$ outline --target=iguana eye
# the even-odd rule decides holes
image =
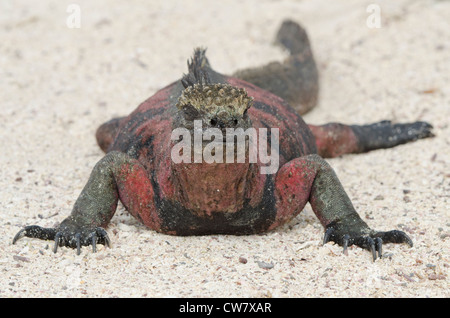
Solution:
[[[217,124],[217,120],[218,119],[215,118],[211,119],[210,123],[212,126],[216,126]]]

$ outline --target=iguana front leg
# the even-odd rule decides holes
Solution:
[[[138,161],[121,152],[114,151],[109,153],[96,164],[86,185],[75,203],[70,216],[63,220],[57,228],[45,228],[35,225],[27,226],[18,232],[13,240],[13,245],[22,237],[36,238],[46,240],[55,240],[53,252],[57,251],[58,246],[65,246],[77,249],[79,255],[81,246],[92,245],[94,253],[96,249],[96,244],[110,245],[110,240],[105,229],[115,212],[119,198],[133,215],[140,212],[140,217],[151,224],[155,217],[154,203],[146,200],[153,200],[153,190],[144,168]],[[138,189],[140,191],[132,191]]]
[[[329,241],[333,241],[344,247],[344,253],[349,245],[356,245],[371,251],[374,260],[382,255],[382,243],[406,243],[412,246],[412,241],[404,232],[396,230],[385,232],[372,230],[359,216],[333,170],[326,161],[317,155],[310,155],[295,159],[282,166],[276,175],[276,193],[278,204],[277,218],[276,222],[281,223],[292,216],[291,213],[298,213],[309,200],[313,210],[325,229],[324,244]]]

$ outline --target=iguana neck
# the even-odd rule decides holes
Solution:
[[[180,202],[188,209],[201,216],[211,215],[214,212],[221,212],[232,213],[238,211],[243,207],[245,196],[247,186],[249,182],[248,178],[252,165],[248,163],[177,163],[179,164],[172,163],[172,169],[174,173],[176,193],[178,193]]]

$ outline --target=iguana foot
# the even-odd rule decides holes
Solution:
[[[372,252],[373,260],[374,262],[378,258],[382,258],[382,243],[406,243],[411,247],[413,246],[413,242],[406,233],[398,230],[394,230],[385,232],[370,231],[369,233],[353,233],[344,231],[334,224],[330,224],[326,229],[324,235],[323,244],[332,241],[344,247],[342,252],[346,255],[348,246],[355,245],[368,250]]]
[[[12,244],[14,244],[20,239],[24,237],[36,238],[46,240],[54,240],[54,245],[53,252],[56,253],[58,246],[64,246],[78,249],[77,250],[77,255],[81,254],[80,253],[81,246],[87,246],[92,245],[93,251],[95,253],[97,244],[102,244],[110,247],[110,240],[106,231],[100,227],[85,229],[76,229],[68,227],[50,228],[45,228],[35,225],[25,227],[16,234],[13,240]]]

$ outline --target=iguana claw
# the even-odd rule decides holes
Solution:
[[[335,242],[343,246],[343,253],[347,255],[348,246],[352,245],[356,245],[367,250],[371,251],[374,261],[378,258],[382,258],[382,246],[383,242],[390,243],[406,243],[412,248],[413,243],[406,233],[396,230],[385,232],[374,232],[368,235],[352,235],[348,234],[340,235],[338,231],[334,227],[330,226],[325,231],[323,242],[325,244],[330,241]]]
[[[81,254],[81,246],[85,246],[92,245],[93,252],[95,253],[97,249],[96,248],[97,243],[99,243],[110,247],[111,243],[107,231],[100,227],[92,229],[85,229],[75,232],[62,228],[45,228],[35,225],[25,227],[18,232],[13,239],[12,244],[14,244],[20,239],[24,237],[36,238],[46,240],[53,240],[54,242],[53,252],[56,253],[59,245],[78,249],[77,250],[77,255]]]

